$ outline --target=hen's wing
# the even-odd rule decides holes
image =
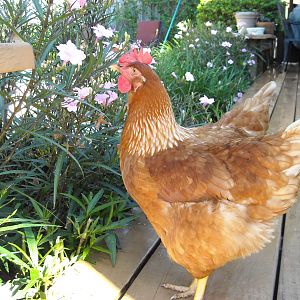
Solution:
[[[260,137],[249,137],[230,142],[208,145],[204,143],[195,145],[183,143],[176,148],[163,151],[152,157],[146,158],[145,162],[151,176],[158,186],[158,198],[168,202],[196,202],[208,200],[226,200],[245,205],[249,208],[253,217],[267,219],[284,212],[296,201],[299,182],[298,175],[300,167],[300,122],[292,124],[285,132],[279,134]]]
[[[269,104],[272,98],[272,96],[276,88],[276,83],[273,81],[267,84],[260,89],[253,97],[254,98],[249,98],[242,102],[236,105],[232,110],[228,112],[219,120],[218,125],[224,125],[237,127],[244,130],[249,134],[253,136],[261,135],[265,133],[268,128],[269,122]]]

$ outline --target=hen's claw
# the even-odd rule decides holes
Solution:
[[[170,300],[185,298],[192,296],[194,296],[195,292],[195,290],[193,290],[189,289],[188,291],[176,294],[171,297]]]

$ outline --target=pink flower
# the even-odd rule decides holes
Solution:
[[[205,95],[199,99],[201,104],[205,107],[206,106],[215,102],[214,98],[209,98]]]
[[[70,112],[76,112],[78,107],[77,106],[79,102],[78,100],[75,100],[71,98],[67,97],[65,97],[63,102],[61,103],[62,107],[67,109],[69,113]]]
[[[62,61],[63,59],[64,63],[72,62],[71,63],[71,64],[76,65],[81,65],[83,60],[87,57],[86,56],[82,50],[77,49],[76,45],[74,44],[69,40],[66,44],[60,44],[57,48],[59,51],[58,55]]]
[[[85,0],[67,0],[68,4],[69,3],[71,10],[78,9],[79,9],[83,8],[86,4],[87,1]]]
[[[109,96],[110,95],[104,94],[96,94],[95,97],[95,101],[99,104],[105,106],[107,105],[107,100]]]
[[[104,89],[110,89],[116,86],[117,84],[110,82],[105,82],[103,86]]]
[[[108,92],[109,98],[107,102],[107,105],[109,105],[113,102],[118,98],[118,94],[116,92],[112,91],[108,91],[107,94]]]
[[[97,38],[98,39],[103,38],[101,37],[111,38],[114,34],[112,29],[110,28],[106,29],[103,25],[97,24],[97,25],[92,27]]]
[[[100,94],[96,94],[95,97],[95,101],[99,104],[103,106],[108,106],[118,98],[118,94],[115,92],[111,91],[107,91],[107,95],[106,93]]]
[[[78,96],[80,100],[84,100],[90,93],[91,92],[91,88],[87,87],[80,88],[76,87],[73,89],[76,93],[77,91],[77,96]]]

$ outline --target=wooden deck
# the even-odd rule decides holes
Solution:
[[[241,259],[228,264],[214,273],[209,279],[204,299],[209,300],[263,300],[278,299],[291,300],[300,299],[300,202],[290,210],[286,216],[279,218],[275,239],[264,250],[245,259]],[[168,300],[175,293],[160,287],[164,283],[172,283],[180,285],[189,285],[192,279],[190,275],[181,267],[170,261],[165,250],[151,226],[142,214],[138,221],[134,222],[130,227],[119,232],[120,242],[122,249],[118,252],[117,265],[113,268],[107,256],[96,254],[93,258],[96,270],[100,273],[97,296],[85,299],[122,300]],[[276,80],[278,86],[274,100],[271,105],[270,115],[271,119],[270,126],[270,133],[283,128],[300,117],[300,82],[298,66],[289,66],[288,73],[281,73],[272,72],[264,73],[252,86],[244,97],[252,96],[262,85],[271,80]]]

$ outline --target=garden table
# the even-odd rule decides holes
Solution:
[[[249,47],[258,52],[258,55],[256,55],[256,72],[255,76],[256,76],[263,73],[266,69],[270,67],[273,62],[276,47],[276,36],[271,34],[255,35],[250,35],[248,34],[245,36]]]

